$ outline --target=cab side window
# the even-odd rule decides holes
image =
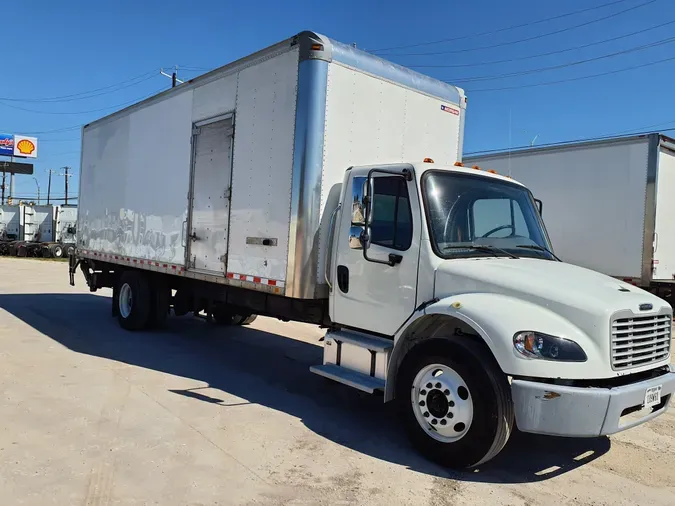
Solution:
[[[405,180],[400,177],[376,177],[373,181],[374,186],[373,207],[370,233],[371,237],[371,243],[402,251],[409,249],[412,242],[412,217],[409,199],[408,188]]]

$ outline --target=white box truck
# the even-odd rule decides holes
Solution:
[[[539,147],[467,157],[464,162],[509,174],[524,184],[543,202],[545,223],[556,252],[564,261],[598,271],[648,290],[673,304],[673,287],[675,283],[675,183],[675,140],[655,133]]]
[[[451,467],[471,467],[491,459],[504,447],[515,422],[522,431],[569,436],[594,436],[615,433],[664,413],[675,388],[675,374],[669,368],[672,309],[666,302],[631,285],[579,267],[557,261],[530,190],[508,177],[454,165],[461,159],[466,100],[463,91],[311,32],[306,32],[83,127],[77,249],[70,263],[70,283],[79,266],[91,290],[112,287],[112,310],[123,329],[138,330],[163,323],[170,311],[177,315],[206,311],[216,322],[244,324],[256,314],[326,326],[323,363],[311,367],[312,372],[399,404],[412,441],[426,456]]]

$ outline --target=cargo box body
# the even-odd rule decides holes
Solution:
[[[653,284],[675,282],[675,201],[675,141],[658,134],[644,135],[529,149],[466,157],[465,162],[510,175],[530,188],[535,197],[543,200],[543,218],[556,252],[563,260],[647,287]]]
[[[326,295],[324,273],[330,216],[337,206],[343,175],[350,166],[432,158],[438,163],[452,163],[460,159],[466,102],[463,91],[311,32],[299,35],[83,127],[78,226],[78,255],[199,279],[244,287],[302,299],[321,298]]]

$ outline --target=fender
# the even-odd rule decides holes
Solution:
[[[454,321],[459,332],[453,335],[471,334],[481,339],[487,346],[503,372],[508,375],[547,378],[584,378],[593,365],[603,359],[601,352],[592,339],[568,320],[542,306],[510,296],[491,293],[467,293],[446,297],[415,312],[404,327],[397,332],[394,339],[395,343],[389,360],[385,393],[385,402],[394,399],[396,378],[399,367],[408,351],[421,341],[431,338],[449,338],[451,335],[439,335],[436,331]],[[583,349],[589,359],[585,362],[558,362],[546,360],[529,359],[518,354],[513,347],[513,337],[516,332],[534,330],[576,341]]]

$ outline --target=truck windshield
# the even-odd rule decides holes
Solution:
[[[482,256],[527,257],[554,259],[549,240],[531,194],[526,188],[517,184],[491,178],[446,171],[429,171],[423,178],[423,195],[429,224],[431,239],[436,253],[443,258],[472,257]]]

